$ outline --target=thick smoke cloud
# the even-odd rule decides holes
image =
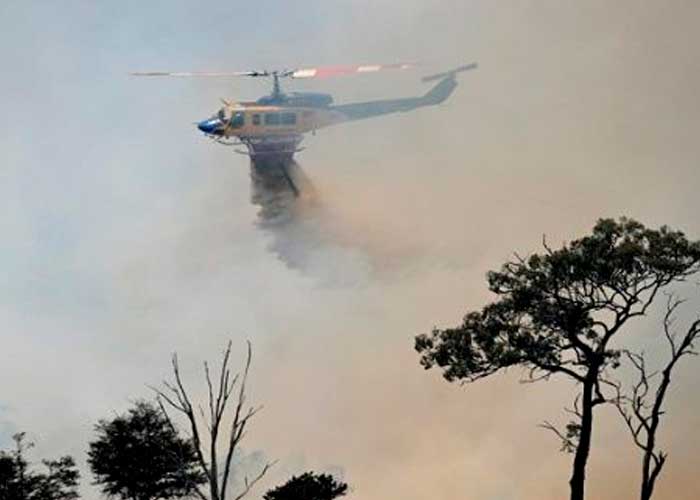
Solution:
[[[265,404],[249,435],[246,452],[281,460],[273,477],[257,492],[309,467],[343,472],[356,497],[366,500],[448,498],[540,500],[565,498],[570,456],[557,453],[557,441],[535,426],[544,419],[566,420],[561,408],[573,400],[572,387],[561,381],[522,386],[515,372],[467,387],[452,386],[419,366],[411,345],[415,334],[458,323],[464,313],[489,301],[483,274],[512,256],[538,250],[543,233],[552,246],[585,233],[599,216],[631,215],[650,225],[670,224],[698,237],[697,175],[700,71],[691,48],[697,46],[698,5],[680,0],[651,6],[633,2],[492,2],[311,1],[304,9],[271,0],[245,10],[227,2],[196,6],[172,3],[167,10],[138,3],[89,9],[77,2],[56,6],[21,4],[0,6],[0,56],[10,70],[0,82],[0,98],[6,118],[0,136],[3,247],[0,287],[1,362],[0,433],[28,429],[39,457],[72,453],[81,461],[95,421],[121,411],[169,374],[169,353],[178,350],[191,388],[203,395],[201,361],[215,359],[230,337],[241,360],[246,337],[255,345],[250,402]],[[198,138],[190,122],[213,111],[219,96],[257,97],[262,91],[259,82],[136,82],[125,78],[126,71],[146,69],[241,69],[297,63],[389,62],[399,59],[424,61],[433,71],[477,58],[481,69],[465,77],[447,105],[319,131],[292,169],[303,196],[292,198],[280,178],[251,176],[248,160]],[[672,456],[659,486],[658,499],[693,499],[697,490],[698,364],[681,366],[662,436]],[[639,460],[612,411],[602,410],[589,472],[590,498],[609,500],[635,496]],[[331,91],[339,102],[422,94],[418,74],[309,83],[299,90]],[[650,351],[658,350],[654,319],[634,325],[627,338]],[[99,498],[92,487],[86,486],[87,500]]]

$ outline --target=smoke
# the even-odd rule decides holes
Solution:
[[[111,8],[82,9],[73,4],[37,9],[30,2],[4,6],[0,48],[10,69],[0,83],[0,99],[8,117],[2,136],[2,267],[0,317],[3,332],[1,416],[3,437],[16,430],[33,431],[37,457],[71,453],[81,461],[95,421],[120,411],[169,373],[169,353],[180,352],[187,381],[202,382],[201,361],[214,359],[228,338],[241,350],[249,338],[254,346],[250,404],[264,404],[243,446],[280,460],[274,476],[253,493],[282,482],[284,475],[341,464],[357,499],[384,500],[390,498],[565,499],[570,457],[557,453],[558,442],[535,426],[544,419],[566,421],[560,408],[572,403],[573,387],[559,381],[520,386],[515,372],[461,389],[420,368],[411,344],[415,334],[459,323],[461,315],[490,301],[483,275],[512,256],[538,250],[544,233],[552,246],[584,234],[599,216],[630,215],[650,225],[668,224],[698,235],[697,175],[700,72],[691,47],[697,47],[698,2],[500,2],[346,0],[309,2],[303,9],[281,1],[241,10],[230,2],[212,2],[207,10],[179,3],[166,10],[137,3]],[[216,106],[216,96],[251,98],[260,94],[259,82],[136,82],[120,77],[133,69],[241,69],[299,61],[300,54],[313,54],[311,64],[421,60],[437,72],[474,59],[481,63],[443,106],[321,130],[303,157],[303,165],[285,165],[300,192],[295,196],[279,170],[258,168],[193,136],[190,122]],[[697,491],[698,364],[690,361],[681,367],[664,424],[664,442],[671,454],[658,491],[659,498],[692,499]],[[590,498],[609,500],[635,495],[639,460],[616,416],[603,412],[595,431],[589,474]],[[423,94],[417,74],[294,83],[295,89],[331,92],[339,103]],[[49,108],[65,119],[48,134],[27,134]],[[652,319],[630,328],[628,338],[656,338]],[[86,500],[97,498],[85,473]]]
[[[454,187],[441,185],[439,197],[425,189],[425,184],[408,179],[390,170],[383,174],[362,172],[364,167],[356,166],[357,177],[340,179],[331,173],[344,163],[342,159],[321,164],[320,187],[305,172],[301,165],[295,160],[250,162],[251,202],[257,210],[255,226],[267,239],[267,250],[289,268],[299,272],[323,287],[348,287],[395,283],[423,270],[438,267],[462,267],[467,265],[452,253],[451,244],[461,244],[464,235],[452,232],[439,235],[428,229],[442,223],[458,225],[461,217],[453,205]],[[482,201],[477,197],[471,201],[475,204]],[[427,169],[423,173],[430,178],[431,174]]]
[[[251,181],[251,202],[258,207],[256,226],[269,235],[268,250],[288,266],[312,277],[324,286],[352,286],[366,283],[372,273],[373,265],[366,253],[341,238],[337,225],[343,223],[332,218],[320,194],[297,162],[291,159],[276,161],[251,161],[250,171]]]

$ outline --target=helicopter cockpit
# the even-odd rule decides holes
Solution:
[[[210,135],[220,136],[223,135],[226,128],[237,129],[243,127],[245,124],[245,115],[243,111],[239,111],[233,110],[227,107],[223,107],[214,115],[210,118],[197,123],[198,128],[203,132]]]
[[[245,115],[243,111],[233,111],[225,107],[221,108],[217,114],[217,118],[223,123],[235,129],[240,128],[245,124]]]

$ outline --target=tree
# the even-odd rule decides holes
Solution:
[[[26,448],[23,444],[24,433],[20,433],[13,436],[17,448],[11,453],[4,450],[0,452],[0,500],[8,500],[16,498],[27,498],[25,483],[27,467],[27,463],[23,455]]]
[[[191,494],[205,479],[196,468],[195,453],[191,442],[179,436],[176,430],[157,406],[144,401],[139,401],[124,415],[120,415],[109,421],[101,420],[95,427],[97,438],[89,444],[88,461],[96,480],[105,494],[120,497],[125,500],[148,500],[178,498]]]
[[[306,472],[299,476],[294,476],[284,484],[268,491],[263,496],[264,500],[332,500],[347,493],[348,485],[342,481],[338,481],[332,476],[328,474],[316,474],[312,472]]]
[[[209,500],[226,500],[228,493],[227,489],[232,470],[231,465],[233,457],[243,438],[249,422],[262,407],[246,407],[246,387],[252,356],[251,343],[247,342],[247,357],[243,373],[232,376],[229,366],[231,350],[230,340],[224,352],[217,380],[216,387],[212,379],[208,363],[204,361],[204,369],[208,392],[208,417],[203,407],[199,407],[200,420],[195,411],[192,400],[184,386],[176,353],[171,357],[175,383],[164,381],[165,390],[154,389],[163,413],[167,415],[164,403],[186,418],[190,427],[197,463],[209,486]],[[244,477],[244,489],[233,498],[239,500],[246,496],[253,487],[268,471],[274,463],[266,463],[256,476],[251,479]],[[229,403],[233,405],[233,411],[228,423],[224,419]],[[222,461],[219,452],[222,439],[225,453]],[[199,489],[194,492],[203,500],[208,499]]]
[[[64,456],[57,460],[42,460],[42,462],[47,469],[48,473],[35,476],[35,492],[31,499],[42,500],[73,500],[78,498],[77,489],[79,476],[74,459],[69,456]]]
[[[625,350],[624,354],[631,363],[637,373],[638,378],[628,393],[624,393],[621,383],[614,383],[617,396],[613,402],[626,424],[635,444],[642,451],[642,476],[640,492],[640,500],[651,500],[656,482],[668,458],[667,452],[658,449],[657,436],[662,417],[665,413],[663,406],[670,384],[673,370],[682,357],[697,354],[694,350],[694,343],[700,333],[700,319],[696,319],[688,326],[680,340],[674,328],[676,310],[684,301],[670,294],[663,323],[664,336],[669,346],[670,356],[661,372],[651,372],[647,367],[644,354]]]
[[[31,470],[30,465],[25,456],[27,450],[32,447],[33,443],[25,443],[26,434],[22,432],[14,435],[15,448],[12,452],[0,451],[0,500],[76,500],[78,496],[77,489],[79,477],[79,473],[71,456],[64,456],[56,460],[41,460],[47,471],[43,473]]]
[[[17,490],[16,481],[17,476],[15,463],[12,457],[3,452],[0,455],[0,500],[7,500],[20,495],[15,495],[15,491]]]
[[[689,242],[683,233],[664,226],[657,230],[649,229],[633,220],[623,218],[618,220],[600,219],[589,234],[554,251],[543,240],[544,252],[506,263],[500,271],[487,273],[489,288],[498,298],[479,311],[468,313],[460,326],[417,336],[414,347],[421,355],[421,364],[427,369],[437,366],[443,369],[443,376],[449,381],[472,382],[511,367],[525,367],[527,380],[536,381],[559,375],[567,376],[581,388],[572,411],[574,419],[563,433],[550,426],[562,439],[564,448],[575,453],[570,481],[571,500],[583,500],[586,468],[590,450],[595,408],[608,400],[603,389],[607,371],[619,365],[620,351],[611,347],[611,342],[619,337],[622,327],[631,319],[645,315],[661,289],[696,272],[700,266],[700,242]]]

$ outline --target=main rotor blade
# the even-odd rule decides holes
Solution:
[[[307,78],[321,78],[353,74],[370,73],[386,70],[395,69],[401,70],[415,67],[416,65],[412,63],[400,63],[396,64],[364,65],[321,66],[317,67],[297,69],[289,72],[284,76],[289,76],[296,79]]]
[[[251,76],[268,76],[268,72],[258,71],[240,71],[238,72],[133,72],[129,75],[136,76],[159,76],[182,77],[228,77]]]
[[[471,64],[464,65],[449,71],[441,73],[431,75],[424,77],[421,79],[423,82],[427,82],[445,78],[449,76],[455,75],[457,73],[475,69],[479,66],[477,63],[469,63]]]
[[[417,65],[413,63],[400,63],[396,64],[360,65],[347,65],[325,66],[288,70],[270,71],[266,70],[260,71],[209,72],[165,72],[161,71],[143,72],[133,72],[129,75],[136,76],[159,77],[163,76],[172,77],[239,77],[243,76],[254,77],[289,77],[297,79],[310,78],[322,78],[354,74],[370,73],[387,70],[401,70],[413,68]]]

